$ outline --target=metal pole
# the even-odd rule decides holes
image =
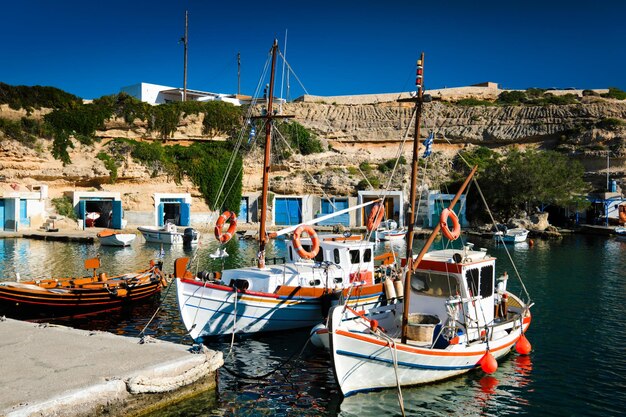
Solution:
[[[238,52],[237,58],[238,72],[237,70],[238,81],[237,94],[238,96],[241,94],[240,89],[240,84],[241,74],[240,70],[241,64],[241,54],[242,53]]]

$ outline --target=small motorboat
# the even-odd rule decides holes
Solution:
[[[96,220],[99,219],[101,214],[98,212],[90,212],[85,215],[85,223],[86,227],[94,227],[95,225]]]
[[[389,241],[396,240],[403,240],[407,232],[407,229],[402,227],[398,228],[397,222],[393,220],[387,220],[382,222],[380,227],[376,230],[375,235],[376,239],[379,240]]]
[[[120,233],[109,229],[105,229],[97,234],[101,245],[108,246],[122,246],[120,247],[129,246],[133,242],[137,235],[130,233]]]
[[[621,241],[626,242],[626,227],[616,227],[614,231],[616,235],[616,239],[619,241]]]
[[[506,229],[505,231],[500,230],[494,233],[494,237],[497,241],[501,241],[505,243],[518,243],[526,241],[529,232],[527,229],[519,227],[521,228]]]
[[[198,243],[199,239],[199,234],[194,228],[185,228],[183,232],[178,231],[178,227],[170,222],[167,222],[163,227],[145,226],[140,226],[136,229],[140,231],[147,242],[158,243],[172,245],[185,244],[189,245]]]
[[[80,277],[54,278],[37,279],[26,281],[0,281],[0,314],[18,318],[47,317],[91,313],[119,308],[129,304],[146,300],[159,293],[168,283],[162,271],[162,263],[156,263],[152,261],[147,269],[121,275],[109,277],[105,272],[96,272],[100,265],[99,257],[85,260],[85,268],[94,270],[92,275]]]

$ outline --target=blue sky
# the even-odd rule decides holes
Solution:
[[[0,27],[0,82],[16,85],[51,85],[85,98],[94,98],[119,92],[121,87],[143,81],[177,87],[183,84],[183,47],[179,40],[184,32],[184,11],[190,11],[188,88],[232,94],[237,90],[237,53],[242,52],[242,93],[250,95],[254,91],[274,37],[278,37],[281,50],[288,30],[286,57],[309,94],[324,95],[363,94],[413,90],[415,61],[421,51],[426,52],[425,85],[427,89],[467,85],[485,81],[499,82],[504,88],[555,87],[604,88],[614,85],[626,91],[626,1],[465,1],[443,0],[434,2],[381,0],[247,1],[152,0],[100,1],[0,0],[3,18]],[[292,78],[290,97],[294,98],[304,93]]]

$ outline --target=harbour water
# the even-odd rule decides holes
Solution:
[[[533,346],[533,353],[528,358],[512,354],[499,364],[499,370],[491,377],[476,371],[445,382],[402,390],[407,415],[489,415],[605,416],[626,415],[626,245],[611,238],[577,235],[554,241],[535,240],[535,245],[521,244],[506,246],[534,302],[532,325],[527,335]],[[209,347],[224,351],[227,369],[220,370],[217,393],[210,392],[158,412],[153,416],[270,415],[284,416],[319,415],[364,416],[400,415],[396,390],[390,390],[356,395],[343,399],[336,386],[327,354],[307,344],[308,330],[235,339],[231,347],[231,338],[209,342]],[[202,243],[197,250],[165,247],[162,255],[160,246],[145,244],[140,238],[129,248],[102,247],[98,245],[17,239],[0,239],[0,280],[13,280],[18,273],[23,279],[84,274],[83,259],[100,255],[103,270],[110,274],[121,273],[142,268],[153,258],[163,256],[165,272],[172,272],[174,259],[181,256],[197,257],[199,270],[218,266],[219,261],[211,260],[207,255],[216,249],[215,242]],[[57,323],[137,337],[147,324],[145,334],[169,341],[192,344],[179,319],[174,289],[171,285],[164,293],[161,307],[149,323],[159,304],[146,304],[133,309],[68,320],[58,318]],[[471,242],[498,257],[497,274],[507,271],[511,277],[508,287],[519,293],[520,288],[505,249],[489,240],[472,238]],[[250,264],[258,249],[253,241],[230,241],[227,247],[226,267]],[[284,242],[278,241],[268,247],[268,257],[284,256]],[[247,379],[233,373],[264,377],[256,379]],[[382,251],[391,248],[382,242],[377,249]]]

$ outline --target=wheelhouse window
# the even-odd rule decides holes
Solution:
[[[360,263],[360,252],[357,248],[356,250],[350,250],[350,256],[351,262],[352,264],[356,264]]]
[[[424,295],[443,297],[448,297],[455,296],[460,293],[458,282],[454,276],[448,274],[428,272],[415,272],[411,278],[411,286],[414,291]]]
[[[494,273],[494,269],[492,265],[481,267],[480,278],[480,295],[483,297],[488,297],[492,295],[494,289],[493,285]]]
[[[314,259],[314,260],[318,262],[322,262],[324,259],[323,250],[320,248],[317,254]],[[312,248],[312,246],[310,245],[302,245],[302,247],[305,251],[310,252]]]
[[[338,248],[336,248],[333,250],[334,260],[335,264],[340,264],[340,253]]]
[[[363,262],[369,262],[371,261],[372,253],[371,249],[369,248],[368,248],[364,251],[363,258]]]
[[[289,257],[290,261],[294,262],[293,261],[294,259],[293,256],[293,251],[291,246],[289,246]]]
[[[475,296],[479,295],[479,282],[480,270],[477,268],[467,270],[465,276],[468,288],[471,294],[471,296]]]

